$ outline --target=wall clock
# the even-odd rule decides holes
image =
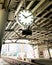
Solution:
[[[27,10],[21,10],[18,14],[17,18],[18,18],[19,23],[23,25],[25,27],[27,27],[33,22],[34,18],[34,17],[31,11]]]

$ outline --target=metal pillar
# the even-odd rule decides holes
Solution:
[[[0,54],[1,52],[2,40],[5,28],[7,20],[7,14],[8,12],[4,9],[0,9]]]
[[[48,59],[51,59],[51,55],[50,52],[49,47],[48,43],[49,45],[49,41],[48,39],[47,47],[50,58]]]

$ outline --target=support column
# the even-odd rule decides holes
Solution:
[[[1,52],[2,40],[5,28],[7,20],[7,14],[8,16],[7,12],[8,13],[5,9],[0,9],[0,54]]]

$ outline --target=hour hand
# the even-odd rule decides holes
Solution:
[[[22,14],[26,19],[27,17],[26,16]]]

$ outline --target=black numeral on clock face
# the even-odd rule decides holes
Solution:
[[[21,19],[18,20],[21,21]]]

